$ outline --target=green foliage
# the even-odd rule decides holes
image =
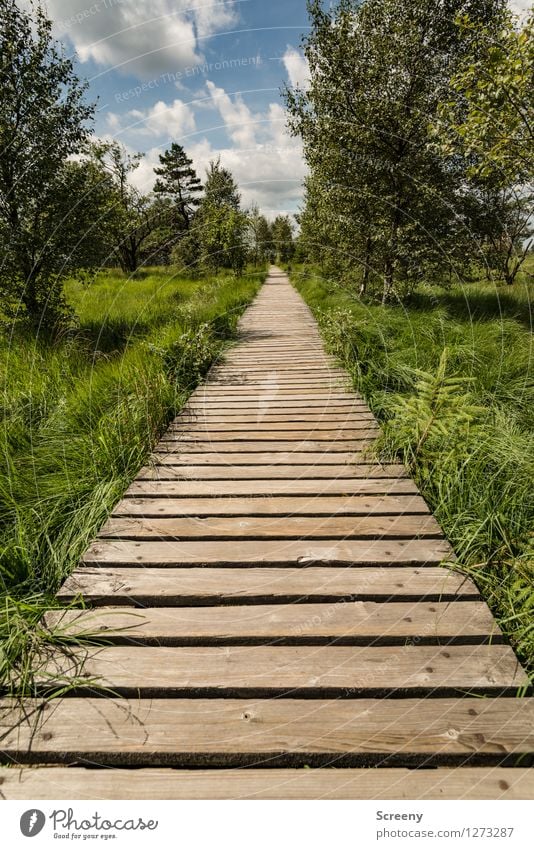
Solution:
[[[396,0],[340,0],[327,11],[320,0],[309,2],[310,33],[304,40],[304,49],[310,68],[310,84],[306,90],[286,90],[290,129],[301,136],[310,172],[306,182],[305,206],[300,219],[303,245],[310,261],[319,262],[325,271],[340,276],[360,294],[381,295],[383,302],[408,297],[425,278],[443,280],[450,276],[469,278],[474,263],[479,262],[483,238],[474,227],[482,204],[466,177],[467,163],[460,157],[447,157],[433,144],[429,127],[437,116],[440,104],[449,97],[451,77],[477,44],[477,39],[464,39],[454,21],[456,13],[468,12],[476,23],[491,32],[500,24],[503,0],[405,0],[401,15]]]
[[[170,200],[172,207],[176,214],[174,223],[177,228],[189,228],[195,211],[200,202],[199,194],[202,190],[202,185],[192,165],[192,160],[187,156],[183,147],[173,141],[171,148],[159,155],[160,167],[156,167],[154,171],[158,178],[154,186],[154,192]]]
[[[141,194],[131,183],[131,175],[139,166],[143,154],[129,154],[124,146],[117,142],[101,142],[90,145],[89,153],[94,163],[106,177],[109,183],[109,201],[112,211],[107,226],[113,247],[113,252],[123,271],[132,273],[136,271],[149,250],[149,241],[157,229],[164,225],[169,216],[169,204],[163,199],[154,200],[153,196]],[[152,245],[152,253],[156,249]]]
[[[389,404],[390,417],[387,429],[389,445],[401,452],[412,470],[418,463],[420,474],[428,474],[432,469],[433,463],[447,451],[454,456],[454,463],[461,463],[468,455],[470,439],[476,438],[479,432],[478,422],[484,415],[484,408],[475,405],[470,394],[466,389],[474,380],[468,377],[446,375],[448,349],[444,348],[435,374],[418,369],[412,370],[414,382],[413,393],[408,396],[398,394],[391,397]]]
[[[3,275],[0,293],[12,303],[20,305],[35,326],[54,326],[66,311],[62,295],[62,279],[75,265],[79,237],[76,233],[79,224],[88,229],[95,209],[90,207],[96,194],[78,178],[91,176],[69,163],[69,157],[80,152],[88,134],[86,123],[93,113],[94,107],[84,102],[86,86],[77,79],[73,63],[51,36],[51,24],[40,7],[35,7],[31,15],[20,8],[14,0],[4,0],[0,7],[0,77],[2,93],[0,100],[0,148],[2,152],[2,166],[0,170],[0,253]],[[71,192],[75,185],[77,191],[75,204]]]
[[[216,273],[219,268],[229,268],[239,275],[243,270],[246,260],[247,253],[246,238],[248,223],[246,215],[240,210],[240,198],[237,186],[230,172],[221,166],[219,161],[212,161],[207,171],[204,194],[194,223],[200,251],[199,261],[202,267]]]
[[[354,293],[307,268],[293,273],[297,286],[318,317],[326,343],[352,375],[355,386],[364,395],[382,424],[382,434],[375,448],[384,459],[400,458],[409,466],[425,498],[458,554],[459,568],[472,575],[524,662],[534,666],[534,630],[532,626],[534,561],[532,529],[534,525],[534,391],[532,321],[533,284],[523,278],[522,287],[502,293],[489,285],[423,289],[411,300],[409,310],[361,303]]]
[[[453,155],[459,150],[467,157],[472,157],[470,173],[510,184],[531,181],[534,173],[534,129],[532,118],[534,107],[534,13],[521,27],[511,13],[507,11],[497,32],[481,27],[466,14],[458,17],[457,24],[464,38],[476,42],[476,51],[471,51],[451,79],[451,97],[441,105],[437,127],[441,134],[443,152]]]
[[[274,262],[275,256],[271,226],[264,215],[260,214],[257,205],[253,205],[248,212],[248,226],[250,239],[249,250],[251,261],[257,263]]]
[[[271,226],[272,241],[276,254],[277,261],[284,264],[289,262],[293,256],[295,249],[293,235],[293,229],[289,215],[277,215]]]

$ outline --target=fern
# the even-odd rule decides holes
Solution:
[[[396,395],[391,399],[389,407],[392,414],[386,426],[383,443],[404,454],[405,459],[411,467],[432,461],[437,454],[441,455],[453,452],[457,461],[468,452],[470,439],[476,434],[477,428],[485,413],[485,409],[474,404],[468,388],[473,378],[458,376],[446,376],[448,351],[446,347],[441,354],[437,370],[434,374],[417,369],[413,370],[415,380],[414,393],[408,396]]]

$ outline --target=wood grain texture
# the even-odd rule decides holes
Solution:
[[[268,765],[278,756],[289,762],[312,760],[318,757],[335,765],[342,758],[361,765],[399,760],[418,762],[426,758],[475,760],[474,753],[501,762],[508,756],[530,753],[534,747],[534,700],[510,699],[479,699],[466,697],[461,699],[419,700],[300,700],[176,699],[138,700],[66,699],[58,703],[28,702],[26,720],[15,726],[18,711],[6,699],[0,703],[1,754],[18,763],[31,753],[53,762],[116,763],[126,765],[206,765],[209,760],[224,764],[253,762],[254,755]],[[79,735],[79,714],[85,712],[87,733]],[[117,740],[125,741],[118,751]]]
[[[58,594],[60,599],[70,601],[82,594],[87,604],[138,604],[144,606],[210,605],[225,603],[244,603],[290,601],[389,600],[475,600],[479,598],[478,590],[469,578],[441,567],[335,568],[311,567],[301,568],[228,568],[209,567],[181,569],[151,567],[141,568],[121,566],[110,568],[84,566],[76,570],[63,585]]]
[[[158,452],[152,455],[152,462],[161,465],[207,465],[215,467],[220,465],[239,466],[254,466],[263,465],[272,466],[285,465],[294,466],[298,465],[309,466],[340,464],[355,465],[361,464],[369,465],[369,457],[364,451],[352,452],[337,452],[333,458],[331,452],[303,452],[295,450],[285,451],[281,450],[248,452],[244,450],[232,452],[213,451],[199,454],[192,457],[189,453],[181,454],[179,449],[175,452],[170,451]]]
[[[345,452],[360,453],[371,445],[376,434],[372,433],[369,437],[363,436],[357,440],[343,439],[338,439],[330,441],[310,440],[251,441],[244,439],[240,441],[227,441],[222,444],[211,441],[201,441],[183,440],[169,436],[164,436],[155,448],[156,455],[165,452],[179,454],[195,454],[215,456],[215,462],[220,455],[223,461],[228,461],[228,455],[239,453],[264,455],[268,452],[278,454],[286,452],[297,453],[304,452],[329,456],[332,463],[332,452],[341,452],[344,456]],[[195,462],[194,458],[190,461]]]
[[[80,686],[111,688],[117,692],[138,693],[142,695],[201,694],[206,691],[231,695],[307,693],[320,697],[326,694],[354,694],[421,691],[434,693],[437,687],[444,693],[455,691],[499,693],[505,690],[512,693],[529,682],[510,647],[503,645],[431,646],[407,645],[402,647],[318,646],[247,646],[173,647],[117,646],[59,651],[49,657],[36,677],[36,684],[47,689],[73,676],[80,680]]]
[[[245,517],[266,516],[290,517],[299,516],[327,517],[417,514],[429,514],[429,509],[424,500],[418,495],[397,496],[393,495],[371,496],[354,496],[306,496],[250,497],[212,497],[208,499],[200,498],[141,498],[131,497],[123,499],[114,507],[113,516],[143,516],[149,518],[168,516],[178,517],[191,516],[241,516]]]
[[[209,466],[191,465],[184,466],[156,465],[141,468],[136,480],[158,480],[158,479],[226,481],[251,480],[288,480],[293,481],[301,479],[321,480],[344,479],[396,478],[408,476],[404,466],[394,464],[384,465],[365,463],[347,465],[329,464],[306,465],[259,465],[237,466],[213,465]]]
[[[441,534],[439,526],[433,516],[412,516],[401,515],[374,517],[338,517],[334,516],[310,517],[286,516],[282,518],[270,517],[239,517],[221,518],[211,517],[173,518],[111,517],[99,531],[99,537],[136,540],[159,539],[185,540],[190,539],[301,539],[378,539],[439,538]]]
[[[0,769],[0,794],[4,799],[17,800],[126,799],[199,800],[206,799],[323,800],[327,799],[350,800],[356,799],[407,800],[421,799],[506,800],[531,800],[534,796],[534,770],[527,768],[473,768],[431,769],[290,769],[206,770],[142,769],[138,770],[66,768]]]
[[[307,566],[317,564],[351,565],[436,565],[453,556],[450,546],[444,540],[334,541],[313,540],[211,541],[128,541],[103,539],[94,542],[86,552],[82,562],[90,564],[159,565],[242,565],[262,564],[271,565],[283,564]]]
[[[228,644],[255,640],[303,642],[319,639],[326,642],[342,641],[346,644],[376,644],[377,640],[387,645],[412,638],[427,642],[461,640],[464,644],[471,642],[499,641],[501,633],[486,604],[482,602],[400,602],[390,603],[344,601],[330,604],[280,604],[247,606],[156,608],[141,610],[114,608],[91,610],[49,611],[44,618],[47,626],[68,635],[92,635],[114,640],[157,643],[171,645],[199,644],[204,641]]]

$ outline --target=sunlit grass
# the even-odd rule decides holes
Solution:
[[[21,327],[6,333],[0,343],[0,438],[2,462],[0,469],[0,593],[4,593],[0,621],[3,673],[16,662],[19,669],[31,667],[26,646],[34,650],[35,631],[41,610],[74,567],[95,533],[145,461],[156,440],[235,331],[239,315],[255,293],[265,273],[254,269],[239,279],[228,273],[195,281],[174,276],[171,271],[152,270],[140,279],[126,279],[121,275],[101,274],[93,285],[68,284],[67,295],[79,317],[79,326],[52,344],[28,335]]]
[[[383,435],[377,445],[384,457],[399,457],[410,466],[421,491],[458,554],[461,568],[472,575],[522,660],[532,669],[534,663],[534,347],[530,330],[534,296],[534,285],[526,275],[511,288],[483,283],[451,288],[424,287],[407,303],[388,306],[362,302],[348,289],[322,276],[317,269],[298,267],[293,271],[293,280],[318,317],[327,345],[351,373],[355,387],[362,392],[383,424]],[[431,408],[439,394],[438,366],[446,350],[446,376],[468,378],[461,386],[466,399],[460,402],[453,398],[443,409]],[[464,426],[468,410],[473,419],[469,427]],[[431,422],[430,434],[424,429]]]

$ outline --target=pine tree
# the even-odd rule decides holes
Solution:
[[[178,212],[180,222],[184,225],[185,229],[189,229],[193,215],[200,202],[199,194],[202,190],[201,182],[192,166],[192,161],[187,155],[183,147],[177,143],[173,142],[170,148],[158,157],[162,166],[153,170],[159,178],[154,185],[154,192],[171,200]]]
[[[240,207],[240,196],[237,185],[230,171],[220,165],[220,160],[210,162],[207,172],[205,191],[196,220],[196,228],[198,232],[201,265],[206,269],[217,272],[219,268],[230,268],[240,275],[246,260],[246,238],[248,222],[247,217]]]

